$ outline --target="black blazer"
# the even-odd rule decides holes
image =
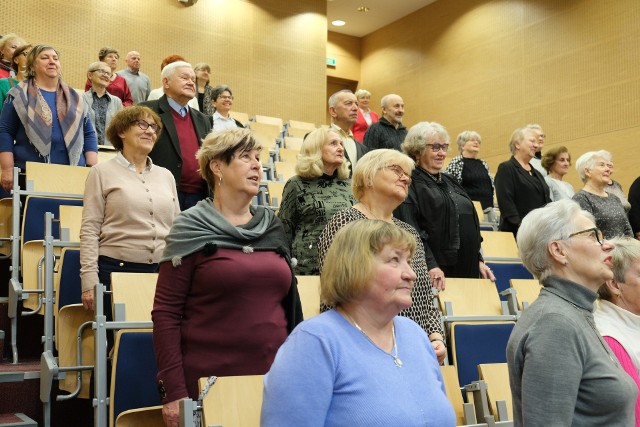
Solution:
[[[182,158],[178,134],[173,120],[172,109],[167,100],[167,96],[164,95],[156,100],[146,101],[139,104],[150,108],[160,116],[163,126],[162,132],[149,156],[155,164],[166,168],[170,170],[174,176],[176,183],[179,189],[182,163]],[[198,145],[200,146],[203,138],[212,130],[212,117],[204,114],[189,107],[189,111],[198,140]],[[202,188],[206,191],[206,187]]]
[[[544,178],[540,172],[531,166],[531,174],[522,167],[513,156],[509,160],[500,164],[495,176],[495,185],[497,200],[501,217],[499,228],[502,231],[508,231],[516,233],[524,216],[532,210],[543,206],[551,202],[549,189]]]

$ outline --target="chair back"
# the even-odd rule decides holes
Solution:
[[[458,378],[457,372],[455,367],[451,365],[439,366],[442,375],[446,394],[454,410],[456,417],[456,425],[459,426],[465,424],[463,404],[464,402]]]
[[[507,363],[493,363],[489,364],[478,364],[479,377],[487,383],[487,394],[490,412],[493,414],[495,419],[499,420],[496,402],[502,400],[506,402],[508,416],[508,420],[513,420],[513,411],[512,396],[510,387]]]
[[[296,164],[298,160],[299,150],[295,150],[286,148],[282,148],[277,152],[281,162],[282,161]]]
[[[305,320],[316,315],[320,314],[320,276],[315,275],[313,276],[297,276],[298,286],[298,293],[299,293],[302,306],[303,316]]]
[[[95,316],[93,311],[86,310],[81,304],[71,304],[61,307],[57,314],[55,322],[55,342],[58,353],[58,366],[64,367],[78,366],[77,359],[77,337],[80,326],[87,322],[95,321]],[[83,331],[81,341],[82,357],[80,365],[89,366],[94,365],[95,359],[95,342],[91,327],[86,327]],[[75,371],[69,371],[65,377],[59,381],[59,389],[72,392],[77,388],[77,376]],[[82,386],[77,397],[87,399],[90,397],[90,385],[91,371],[82,371]]]
[[[481,235],[483,240],[481,245],[485,262],[486,261],[520,261],[520,257],[514,235],[510,232],[492,231],[481,231]]]
[[[111,274],[111,280],[112,300],[115,311],[116,304],[120,304],[124,305],[124,310],[125,319],[118,319],[126,321],[151,321],[151,313],[155,295],[155,291],[158,275],[157,273],[129,273],[117,272]],[[116,316],[114,312],[114,320]]]
[[[83,206],[60,205],[59,210],[59,216],[60,230],[65,229],[69,230],[69,241],[74,242],[80,242],[80,231],[82,219]]]
[[[230,117],[236,120],[242,124],[244,126],[248,125],[249,119],[249,114],[247,113],[234,111],[230,111],[229,113]]]
[[[157,388],[156,376],[158,371],[155,356],[151,330],[125,330],[117,331],[115,342],[109,407],[110,417],[110,426],[113,427],[119,414],[127,410],[161,405],[161,400]]]
[[[496,288],[493,282],[487,279],[447,278],[445,290],[439,291],[437,297],[441,311],[446,315],[465,316],[497,316],[502,315],[502,305]],[[451,303],[452,313],[447,313],[447,302]]]
[[[254,427],[260,425],[260,417],[263,394],[263,375],[218,377],[217,381],[210,389],[203,402],[203,426],[215,426]],[[201,390],[208,378],[201,378],[198,383]]]
[[[267,184],[267,190],[269,199],[268,204],[272,207],[279,207],[282,202],[282,198],[285,182],[276,182],[269,181]]]
[[[274,162],[276,177],[276,182],[281,180],[285,182],[292,177],[296,175],[296,171],[295,169],[296,163],[286,162],[281,162],[277,161],[279,162]]]
[[[286,136],[284,139],[284,145],[286,149],[300,151],[303,141],[303,139],[298,137]]]
[[[496,282],[495,283],[499,293],[511,287],[509,281],[512,279],[533,279],[533,275],[527,270],[521,262],[487,262],[486,264],[491,268],[496,278]]]
[[[288,127],[292,128],[303,129],[304,129],[308,131],[312,131],[316,129],[316,127],[314,123],[307,122],[294,120],[289,120]]]
[[[277,126],[279,130],[283,128],[283,122],[282,118],[275,117],[262,115],[255,115],[255,119],[256,123],[267,124],[273,125]]]
[[[12,233],[12,198],[4,198],[0,200],[0,238],[10,239]],[[8,239],[4,241],[0,240],[0,255],[11,255],[11,243]]]
[[[33,183],[33,191],[51,193],[58,193],[84,195],[85,181],[91,168],[84,167],[34,162],[26,162],[26,177],[27,183]]]
[[[525,305],[531,305],[538,297],[542,287],[537,279],[511,279],[510,282],[511,287],[515,289],[516,293],[516,298],[518,305],[518,309],[522,311],[525,307]]]

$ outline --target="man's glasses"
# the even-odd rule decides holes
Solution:
[[[132,122],[137,124],[140,129],[145,130],[149,129],[150,128],[154,133],[158,133],[158,132],[160,128],[157,124],[153,123],[149,123],[143,120],[137,120],[137,121]]]
[[[436,153],[440,151],[448,152],[449,150],[449,144],[426,144],[426,146],[430,148],[432,152]]]
[[[604,241],[604,238],[601,230],[596,227],[593,227],[588,229],[573,233],[568,236],[568,238],[569,238],[580,235],[586,234],[589,238],[593,238],[599,245],[603,245]]]

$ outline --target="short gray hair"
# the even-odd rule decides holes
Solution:
[[[542,128],[539,124],[528,124],[526,127],[526,128],[530,129],[541,130],[539,131],[544,132]]]
[[[585,153],[579,157],[576,161],[576,169],[582,182],[586,183],[587,180],[585,172],[585,169],[593,169],[596,163],[598,158],[602,158],[611,163],[612,159],[610,152],[603,150],[597,151],[590,151]]]
[[[226,85],[218,85],[213,88],[212,92],[211,99],[215,101],[226,91],[227,93],[228,91],[231,96],[233,96],[232,90],[231,90],[230,86]]]
[[[386,104],[389,97],[394,96],[398,96],[399,98],[403,98],[399,96],[401,95],[393,94],[387,94],[381,98],[381,107],[385,107],[386,109]]]
[[[167,64],[162,70],[161,75],[162,79],[167,78],[173,76],[178,68],[189,68],[193,69],[192,65],[189,63],[185,61],[178,61]]]
[[[352,90],[347,89],[343,89],[339,91],[334,93],[330,96],[328,101],[328,105],[330,108],[335,106],[337,102],[339,95],[344,93],[353,94]]]
[[[467,142],[471,140],[475,140],[479,142],[481,145],[482,141],[481,137],[479,133],[475,131],[462,131],[457,137],[457,145],[460,153],[462,153],[463,149],[463,147],[466,143]]]
[[[448,145],[450,141],[450,138],[446,130],[441,124],[434,122],[420,122],[411,127],[406,136],[404,141],[401,145],[401,150],[416,162],[422,154],[426,148],[427,144],[437,138],[442,140]]]
[[[580,215],[596,223],[592,214],[582,209],[578,203],[569,199],[564,199],[552,202],[543,207],[532,210],[524,217],[517,233],[517,243],[521,259],[526,268],[532,273],[535,278],[542,280],[552,274],[554,269],[548,246],[551,241],[568,239],[570,234],[576,231],[576,219]]]

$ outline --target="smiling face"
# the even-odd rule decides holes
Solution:
[[[552,173],[559,174],[557,175],[563,176],[567,174],[571,165],[570,156],[568,152],[564,152],[559,154],[556,158],[553,164],[550,169]]]
[[[100,62],[98,68],[97,66],[95,70],[88,73],[88,77],[92,83],[92,87],[97,88],[105,88],[109,85],[111,76],[111,69],[105,62]]]
[[[339,135],[333,132],[327,132],[327,140],[322,148],[322,160],[325,173],[331,174],[345,161],[343,142]]]
[[[391,198],[398,206],[406,199],[411,181],[411,175],[400,166],[396,164],[390,164],[379,169],[374,177],[372,191],[386,197]]]
[[[375,256],[375,266],[373,279],[362,297],[363,302],[381,312],[396,314],[402,310],[411,306],[412,302],[411,294],[416,277],[415,273],[410,266],[410,251],[387,244]]]
[[[242,194],[250,199],[257,195],[259,191],[262,172],[262,165],[260,159],[260,150],[249,150],[247,151],[239,151],[234,154],[230,162],[226,165],[223,161],[216,159],[212,160],[209,165],[215,176],[217,186],[216,191],[224,191],[231,195]],[[221,175],[223,182],[218,181]]]
[[[585,168],[585,176],[588,182],[593,185],[597,187],[601,187],[609,184],[611,179],[610,177],[613,171],[613,163],[602,157],[597,157],[594,165],[591,169]]]
[[[229,91],[223,91],[216,100],[212,101],[215,108],[217,112],[218,112],[223,116],[227,118],[233,104],[233,97]]]
[[[175,69],[174,74],[163,79],[163,86],[165,93],[179,104],[183,106],[187,104],[195,95],[195,73],[191,67],[180,67]]]
[[[370,100],[370,96],[363,96],[358,99],[359,106],[360,106],[362,110],[367,111],[369,110]]]
[[[516,155],[522,158],[527,162],[531,160],[535,155],[539,148],[539,145],[537,135],[532,129],[525,129],[523,132],[524,136],[523,140],[515,143],[516,149]]]
[[[477,158],[479,153],[481,144],[478,140],[474,139],[470,139],[463,145],[462,150],[462,156],[466,158]]]
[[[130,156],[135,156],[142,155],[147,156],[153,148],[158,136],[151,126],[144,130],[141,127],[138,123],[143,121],[147,124],[156,124],[152,117],[148,116],[144,116],[143,118],[131,124],[126,131],[120,133],[119,135],[123,143],[123,154],[128,158],[133,158]],[[145,123],[142,123],[143,127]]]
[[[404,112],[404,104],[403,100],[400,96],[396,95],[388,95],[385,100],[385,103],[382,107],[382,113],[386,120],[395,126],[402,124]]]
[[[436,174],[443,168],[445,159],[448,151],[449,146],[442,137],[433,136],[426,145],[425,149],[422,152],[418,160],[418,165],[429,172],[429,173]]]
[[[20,38],[14,38],[9,40],[4,44],[3,48],[0,52],[2,59],[6,61],[7,63],[11,63],[15,50],[22,45]]]
[[[23,73],[26,69],[27,56],[29,55],[31,49],[29,48],[27,49],[26,49],[16,56],[17,55],[14,55],[13,60],[14,63],[18,65],[18,69]]]
[[[60,74],[61,66],[56,51],[52,49],[46,49],[39,53],[34,60],[32,67],[36,79],[58,79]]]

